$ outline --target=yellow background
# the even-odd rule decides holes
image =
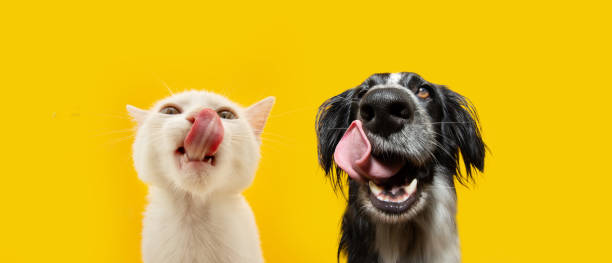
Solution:
[[[611,210],[610,133],[611,10],[608,4],[589,1],[482,1],[374,2],[292,1],[214,2],[184,3],[59,1],[0,3],[0,80],[2,99],[0,219],[0,262],[138,262],[142,211],[145,204],[146,187],[137,178],[130,161],[131,127],[124,104],[146,107],[169,94],[164,82],[175,92],[191,88],[217,91],[246,106],[270,94],[278,99],[264,134],[263,157],[254,185],[245,193],[257,217],[266,262],[334,262],[343,200],[336,197],[316,164],[314,118],[318,105],[326,99],[356,85],[375,72],[414,71],[433,82],[446,85],[471,99],[480,114],[484,137],[492,152],[486,159],[486,172],[478,177],[476,186],[459,188],[459,226],[464,262],[610,262]]]

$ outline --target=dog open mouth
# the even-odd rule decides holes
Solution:
[[[338,166],[342,169],[353,179],[368,186],[369,199],[373,206],[382,212],[390,214],[400,214],[406,211],[417,201],[419,194],[418,179],[414,176],[415,170],[407,160],[403,158],[385,158],[382,156],[374,156],[372,153],[372,147],[363,129],[361,121],[355,120],[351,124],[338,144],[334,154],[334,159]]]
[[[369,199],[373,206],[382,211],[387,213],[394,214],[402,213],[409,209],[418,197],[417,189],[418,179],[414,178],[409,184],[399,185],[379,185],[371,181],[368,182],[369,186]]]
[[[423,174],[424,171],[407,163],[398,173],[383,181],[371,180],[367,180],[367,184],[361,189],[367,193],[367,200],[378,210],[386,214],[401,214],[407,211],[419,200],[421,193],[420,189],[423,182],[419,180]]]

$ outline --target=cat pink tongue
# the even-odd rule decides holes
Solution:
[[[383,163],[375,159],[371,154],[371,145],[363,130],[361,121],[355,119],[351,124],[336,147],[334,155],[334,159],[337,165],[342,169],[352,178],[358,181],[365,181],[366,179],[383,180],[394,175],[404,166],[405,162]]]
[[[213,109],[204,109],[196,115],[191,129],[184,141],[184,146],[188,160],[202,160],[207,156],[211,156],[215,154],[219,147],[223,139],[224,129],[218,114]]]

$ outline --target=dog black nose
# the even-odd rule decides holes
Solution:
[[[398,131],[412,118],[413,112],[413,106],[410,98],[406,91],[396,88],[379,88],[366,93],[361,100],[359,109],[360,116],[364,126],[371,132],[386,136]]]

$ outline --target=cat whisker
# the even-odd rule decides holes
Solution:
[[[126,129],[121,129],[108,131],[93,135],[93,137],[97,137],[110,135],[127,133],[128,132],[136,132],[136,129],[134,128],[130,128]]]
[[[130,140],[135,138],[135,135],[128,135],[130,136],[123,137],[116,139],[113,140],[109,142],[105,143],[105,145],[113,145]]]
[[[167,83],[163,80],[160,79],[160,80],[164,86],[165,88],[166,86],[166,88],[171,95],[174,95],[173,91],[171,89]]]
[[[102,113],[92,113],[88,115],[100,117],[102,117],[119,119],[126,120],[133,120],[129,116],[121,114]],[[81,115],[86,115],[88,114],[82,114],[81,112]]]
[[[174,95],[174,93],[168,84],[160,77],[155,73],[151,73],[153,77],[157,79],[167,90],[170,94],[170,95]]]
[[[232,136],[232,139],[245,140],[249,140],[253,137],[245,136]],[[261,136],[260,139],[267,141],[274,142],[283,143],[281,142],[283,141],[274,139]]]

